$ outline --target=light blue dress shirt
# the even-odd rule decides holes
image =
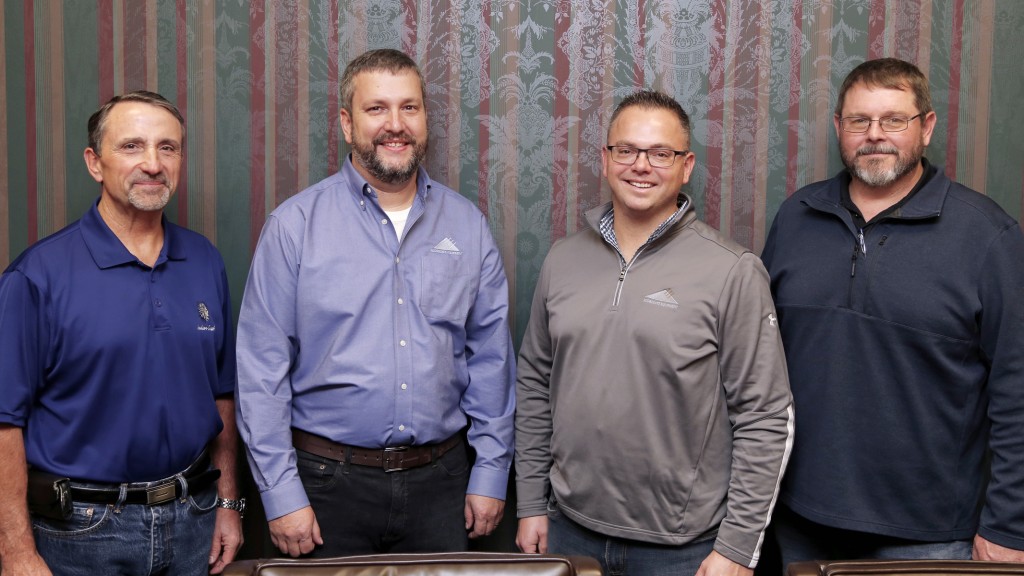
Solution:
[[[428,444],[443,441],[469,425],[468,440],[477,453],[467,493],[504,499],[513,450],[515,356],[508,327],[508,289],[502,261],[484,216],[469,200],[430,179],[421,167],[417,177],[417,191],[401,242],[372,189],[347,160],[339,172],[285,201],[268,218],[256,249],[242,303],[237,340],[238,379],[237,404],[239,429],[269,520],[309,505],[297,471],[290,426],[345,444],[367,448]]]

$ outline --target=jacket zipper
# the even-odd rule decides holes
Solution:
[[[612,306],[616,308],[619,304],[622,290],[627,273],[633,262],[635,262],[643,250],[645,246],[641,246],[633,256],[629,263],[620,264],[620,273],[617,281],[616,288],[614,292]],[[620,251],[620,262],[624,262]]]

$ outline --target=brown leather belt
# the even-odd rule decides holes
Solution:
[[[386,472],[401,471],[423,466],[439,458],[464,441],[460,432],[445,441],[435,444],[413,446],[391,447],[380,449],[369,449],[341,444],[296,428],[292,428],[292,441],[295,448],[325,458],[341,462],[349,462],[357,465],[381,468]]]

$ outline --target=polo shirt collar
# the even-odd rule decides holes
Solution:
[[[85,244],[97,266],[102,269],[133,263],[139,260],[129,252],[101,217],[98,211],[98,198],[80,220],[80,229]],[[176,241],[176,232],[167,220],[166,215],[161,215],[162,227],[164,231],[164,244],[156,263],[157,266],[166,260],[184,260],[186,256],[182,243]]]

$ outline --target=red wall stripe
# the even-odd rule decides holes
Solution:
[[[721,228],[721,175],[723,167],[723,149],[725,144],[724,121],[725,58],[722,45],[711,45],[709,52],[709,70],[720,72],[710,74],[708,93],[712,95],[708,111],[708,126],[711,131],[719,130],[719,135],[709,134],[706,165],[708,178],[705,188],[705,208],[704,221],[716,229]],[[727,0],[719,0],[711,6],[712,38],[718,38],[723,45],[726,40]]]
[[[800,141],[799,123],[800,115],[800,92],[799,88],[801,79],[801,53],[803,42],[802,25],[803,19],[802,2],[793,2],[793,18],[790,37],[790,65],[789,88],[789,128],[786,133],[788,143],[787,148],[786,197],[790,196],[797,188],[800,163],[799,145]]]
[[[948,122],[948,132],[950,136],[947,142],[946,171],[947,176],[952,179],[956,179],[957,165],[959,118],[963,40],[964,22],[964,0],[955,0],[952,23],[950,58],[950,76]]]
[[[37,173],[36,103],[35,45],[34,38],[34,2],[25,2],[23,15],[24,21],[24,50],[26,105],[26,150],[27,201],[28,223],[27,229],[29,245],[39,239],[38,222]]]
[[[179,2],[176,6],[176,63],[177,85],[176,104],[188,125],[188,44],[187,16],[185,3]],[[188,227],[188,196],[189,190],[187,177],[181,177],[179,183],[177,192],[178,224]],[[188,174],[188,153],[183,155],[181,172],[183,176]]]
[[[254,251],[266,217],[265,196],[266,183],[265,178],[266,163],[265,148],[266,116],[265,79],[265,47],[260,41],[266,39],[261,32],[265,30],[265,5],[259,1],[250,4],[249,23],[250,29],[249,44],[252,85],[250,100],[251,133],[250,150],[251,161],[250,166],[250,251]]]
[[[566,174],[567,158],[562,167],[552,167],[551,231],[550,238],[552,243],[566,236],[567,232],[567,191],[565,186],[560,186],[557,181],[557,173]],[[567,56],[564,51],[557,48],[557,42],[553,50],[554,62],[554,78],[559,79],[565,79],[570,77],[570,68]],[[564,118],[569,116],[569,102],[562,90],[555,88],[554,93],[554,118]],[[570,20],[566,18],[559,21],[556,18],[554,34],[555,39],[564,37],[569,28]],[[553,159],[553,163],[559,160]]]
[[[113,23],[113,0],[98,0],[97,13],[97,22],[99,66],[99,100],[98,107],[114,96],[114,57],[115,53],[113,45],[114,36]]]
[[[332,174],[338,171],[341,163],[339,157],[340,142],[341,136],[340,132],[339,53],[339,4],[335,2],[330,2],[330,15],[331,23],[328,34],[328,98],[328,139],[327,143],[328,155],[328,172]]]

